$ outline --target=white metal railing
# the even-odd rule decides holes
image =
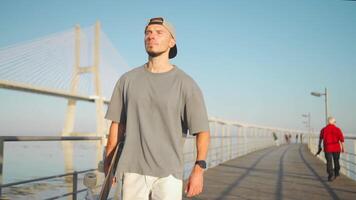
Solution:
[[[356,137],[352,136],[345,136],[345,142],[344,144],[345,148],[345,152],[340,154],[340,168],[341,166],[340,172],[345,175],[354,180],[356,180]],[[316,154],[318,150],[319,139],[319,135],[315,133],[313,134],[308,135],[308,147],[312,154]],[[321,161],[322,160],[325,164],[326,162],[324,155],[324,154],[319,154],[318,157]]]
[[[211,137],[208,154],[207,163],[209,168],[219,165],[219,164],[243,155],[272,146],[285,143],[285,135],[292,135],[294,139],[296,134],[302,135],[300,134],[306,135],[306,133],[302,131],[284,129],[267,127],[228,121],[226,121],[214,118],[209,118]],[[184,179],[188,178],[193,167],[196,157],[196,150],[195,137],[191,136],[188,136],[184,148],[184,158],[185,162],[184,171]],[[0,141],[6,142],[7,141],[41,141],[64,140],[88,140],[88,138],[94,140],[101,140],[101,137],[42,137],[4,137],[0,138]],[[16,184],[22,184],[22,182],[2,185],[0,181],[1,188]],[[74,188],[72,193],[68,193],[67,195],[76,194],[75,190]],[[278,139],[277,142],[272,134],[275,134]],[[47,179],[48,177],[37,178],[39,179]],[[76,195],[72,195],[73,199],[75,199]],[[2,152],[3,148],[0,148],[0,152]],[[77,184],[72,185],[76,186]]]
[[[45,199],[59,199],[68,196],[72,196],[72,199],[75,200],[77,199],[77,194],[83,192],[87,191],[87,189],[78,189],[78,175],[83,174],[89,172],[96,171],[96,169],[90,169],[78,171],[68,172],[70,173],[60,174],[37,178],[33,178],[28,180],[24,180],[10,183],[3,184],[2,179],[3,175],[3,171],[4,151],[5,143],[10,142],[29,142],[34,141],[39,142],[58,141],[62,142],[67,141],[95,141],[99,142],[103,138],[96,136],[0,136],[0,199],[7,199],[6,196],[2,196],[2,190],[6,188],[13,188],[22,185],[30,183],[42,182],[65,177],[65,178],[72,177],[71,184],[72,192],[51,197]],[[25,196],[28,194],[24,193],[23,195]]]
[[[285,143],[285,135],[291,135],[294,139],[297,133],[299,140],[301,136],[307,135],[307,132],[295,130],[267,127],[255,125],[236,122],[228,121],[210,117],[209,121],[211,137],[207,160],[208,168],[214,167],[224,162],[249,153],[252,152],[269,147]],[[184,149],[184,158],[185,162],[184,173],[184,179],[188,178],[193,167],[196,157],[196,150],[195,137],[189,136],[186,141]],[[277,142],[273,136],[273,132],[277,137]]]

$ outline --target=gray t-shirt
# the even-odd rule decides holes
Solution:
[[[209,131],[209,126],[207,114],[201,90],[192,78],[175,66],[172,70],[162,73],[151,73],[144,65],[134,69],[124,74],[118,81],[114,89],[112,96],[106,115],[107,119],[120,123],[126,124],[125,143],[119,162],[117,171],[123,173],[128,172],[159,177],[165,177],[171,174],[179,179],[183,179],[183,169],[184,165],[183,156],[183,149],[185,138],[188,132],[193,135],[202,131]]]

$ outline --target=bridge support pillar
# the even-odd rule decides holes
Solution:
[[[89,66],[85,67],[80,66],[81,46],[81,30],[78,24],[75,28],[75,60],[71,84],[70,92],[73,94],[77,94],[79,85],[80,75],[87,73],[93,73],[94,92],[96,117],[96,135],[102,137],[101,141],[96,142],[97,156],[96,154],[97,164],[102,159],[103,151],[103,144],[106,140],[105,135],[105,123],[103,111],[104,107],[104,100],[101,93],[101,89],[99,69],[100,57],[100,22],[97,22],[95,26],[94,49],[94,55],[93,66]],[[62,136],[71,136],[73,135],[75,120],[76,100],[70,98],[68,101],[64,129],[63,127]],[[73,165],[73,144],[69,142],[63,142],[62,145],[64,152],[65,166],[66,172],[70,172],[74,170]]]

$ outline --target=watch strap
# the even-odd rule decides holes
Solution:
[[[199,165],[201,168],[206,169],[207,167],[206,161],[204,160],[197,160],[195,163],[195,165]]]

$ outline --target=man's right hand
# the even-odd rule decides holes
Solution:
[[[105,177],[108,175],[109,171],[110,163],[112,162],[104,161],[104,171]],[[112,185],[116,183],[117,181],[116,177],[114,176],[112,180]],[[104,159],[106,160],[109,158]]]
[[[345,151],[344,144],[345,143],[341,142],[340,141],[341,153],[344,153]]]
[[[110,128],[108,139],[106,147],[106,154],[104,162],[104,170],[105,176],[107,176],[109,172],[110,165],[113,158],[113,153],[114,155],[115,148],[122,140],[124,136],[125,129],[125,125],[121,124],[119,126],[119,123],[112,121]],[[112,184],[116,183],[116,178],[113,178]]]
[[[323,148],[319,145],[317,153],[314,155],[317,156],[321,153],[322,149]]]
[[[105,178],[107,176],[110,165],[109,162],[105,161],[108,159],[106,158],[105,157],[104,164],[104,170]]]

